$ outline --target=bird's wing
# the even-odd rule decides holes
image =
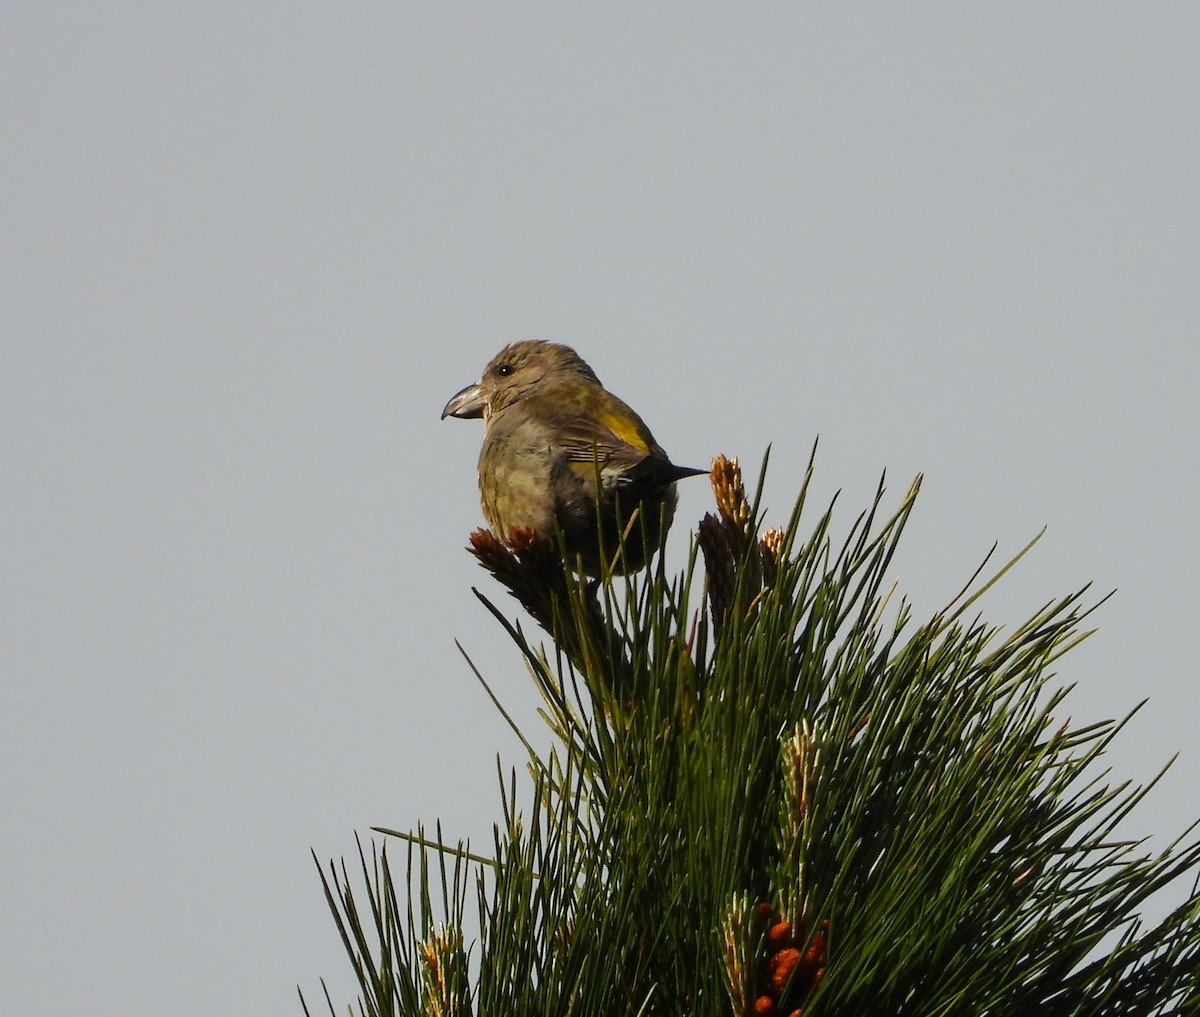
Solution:
[[[639,420],[602,412],[596,415],[571,415],[558,422],[555,429],[557,442],[570,462],[592,465],[598,462],[601,467],[623,471],[634,467],[649,457],[665,457]]]

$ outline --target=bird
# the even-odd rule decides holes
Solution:
[[[531,338],[506,345],[487,365],[479,379],[456,393],[442,411],[441,418],[483,418],[485,433],[478,461],[479,497],[486,522],[498,538],[511,548],[531,536],[547,548],[562,545],[568,566],[591,577],[639,571],[663,543],[677,504],[676,481],[710,471],[674,465],[639,415],[602,385],[592,368],[570,346]]]

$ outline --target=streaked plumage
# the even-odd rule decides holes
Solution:
[[[556,523],[561,529],[569,556],[579,555],[585,574],[600,574],[601,548],[618,573],[642,568],[671,523],[677,499],[675,481],[708,471],[674,466],[637,413],[602,386],[592,369],[569,347],[544,341],[528,340],[508,345],[487,365],[480,380],[457,393],[446,405],[441,417],[484,418],[485,436],[478,463],[481,503],[487,524],[507,544],[518,527],[532,531],[541,542],[553,543]],[[618,536],[625,532],[623,559],[618,557]]]

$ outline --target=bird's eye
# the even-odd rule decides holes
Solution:
[[[511,364],[502,364],[497,369],[497,374],[502,377],[507,377],[512,374],[514,369]]]

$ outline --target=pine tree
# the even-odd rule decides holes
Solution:
[[[477,594],[512,638],[544,700],[554,748],[539,755],[523,735],[533,792],[520,795],[515,772],[502,782],[494,844],[484,855],[416,833],[379,832],[402,838],[406,869],[396,874],[386,846],[359,847],[360,875],[334,863],[321,871],[327,898],[362,990],[355,1012],[371,1016],[485,1017],[651,1015],[863,1015],[1200,1015],[1200,843],[1182,838],[1157,855],[1123,834],[1148,786],[1110,783],[1098,760],[1125,721],[1074,727],[1060,719],[1068,689],[1054,683],[1058,659],[1087,635],[1085,590],[1052,602],[1007,634],[975,612],[988,583],[973,581],[954,603],[918,625],[905,602],[892,605],[886,573],[917,494],[917,483],[886,520],[883,487],[836,551],[827,510],[805,541],[799,534],[808,481],[786,528],[766,530],[734,461],[718,460],[712,477],[719,512],[702,520],[688,569],[673,579],[659,572],[586,583],[535,544],[509,551],[484,530],[471,536],[474,555],[550,635],[549,649],[537,645],[487,597]],[[1152,927],[1139,917],[1150,896],[1184,886],[1184,901]],[[692,602],[703,561],[703,604]]]

